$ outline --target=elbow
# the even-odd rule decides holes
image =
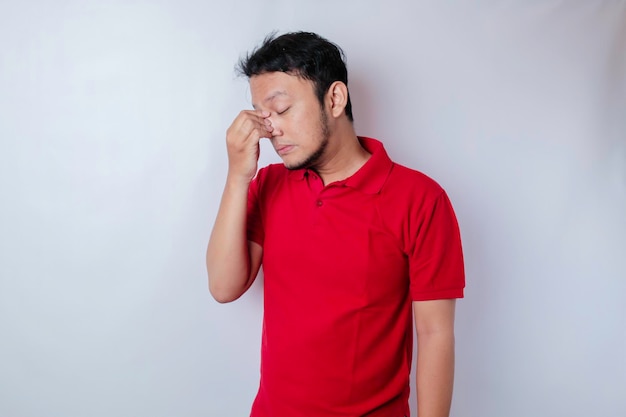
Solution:
[[[236,300],[239,297],[234,297],[228,294],[222,293],[218,291],[214,291],[210,290],[210,292],[212,296],[218,303],[222,304],[226,304]]]
[[[223,304],[229,303],[238,299],[241,295],[241,293],[236,293],[223,287],[216,284],[209,279],[209,291],[211,295],[218,303]]]
[[[207,255],[207,264],[208,288],[211,295],[218,303],[222,304],[229,303],[236,300],[241,297],[248,287],[249,279],[245,279],[247,271],[239,267],[234,268],[219,262],[211,262]]]

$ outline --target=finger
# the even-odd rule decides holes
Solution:
[[[246,139],[246,142],[251,142],[254,144],[258,144],[262,138],[269,138],[271,137],[271,133],[261,127],[258,127],[252,130],[251,130]]]
[[[246,121],[246,120],[251,119],[259,121],[259,122],[263,120],[263,118],[259,112],[255,110],[242,110],[238,115],[233,122],[233,124],[241,124]]]
[[[243,128],[249,120],[250,121],[257,123],[261,125],[268,125],[272,123],[269,120],[270,112],[264,111],[257,111],[245,110],[240,113],[237,119],[233,124]]]
[[[261,124],[260,123],[259,128],[261,138],[270,138],[273,136],[272,133],[274,129],[271,125]]]
[[[270,112],[266,110],[242,110],[238,116],[238,118],[243,118],[241,119],[250,118],[250,117],[260,121],[267,118],[271,115],[271,112]]]
[[[269,118],[265,117],[266,118],[257,119],[252,121],[256,122],[256,126],[257,126],[261,128],[270,133],[274,130],[274,129]],[[269,114],[269,112],[266,113]]]
[[[274,129],[269,122],[264,121],[258,121],[254,119],[248,119],[243,123],[246,123],[242,126],[242,130],[247,131],[258,129],[262,137],[267,137],[271,136],[271,131],[272,133]]]
[[[232,143],[244,143],[251,139],[257,144],[261,138],[272,138],[274,129],[268,118],[261,117],[260,114],[268,114],[266,113],[248,110],[242,110],[227,132],[227,139]],[[256,134],[251,134],[256,130]]]

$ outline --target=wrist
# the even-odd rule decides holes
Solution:
[[[244,175],[236,173],[229,171],[227,175],[226,182],[226,188],[244,188],[247,190],[253,178],[248,175]]]

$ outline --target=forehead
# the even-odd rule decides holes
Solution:
[[[256,108],[268,105],[274,100],[286,98],[305,98],[309,95],[314,95],[313,82],[298,76],[282,72],[270,72],[252,76],[249,81],[252,101],[253,106]]]

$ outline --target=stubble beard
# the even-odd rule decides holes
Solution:
[[[288,170],[311,169],[315,169],[320,160],[324,154],[328,145],[330,136],[330,132],[328,124],[328,119],[324,109],[320,109],[320,132],[321,140],[317,149],[301,162],[289,165],[285,164],[285,166]]]

